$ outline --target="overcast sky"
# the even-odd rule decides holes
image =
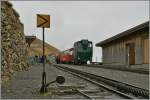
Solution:
[[[45,29],[45,41],[50,44],[61,50],[64,50],[73,47],[73,43],[76,41],[83,39],[87,39],[93,41],[94,47],[94,53],[93,60],[101,61],[101,48],[99,47],[95,47],[95,44],[108,38],[124,31],[142,23],[149,20],[149,1],[11,1],[13,4],[13,6],[20,15],[21,22],[24,23],[24,27],[25,35],[34,35],[41,39],[42,39],[42,29],[36,27],[36,14],[47,14],[51,15],[51,28],[49,29]]]

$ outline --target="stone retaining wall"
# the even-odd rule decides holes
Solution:
[[[27,63],[26,64],[27,54],[27,45],[25,41],[24,29],[24,25],[20,22],[19,15],[13,8],[11,3],[10,3],[6,1],[2,1],[1,4],[1,43],[2,47],[1,52],[1,72],[2,80],[4,80],[9,79],[14,71],[22,70],[26,70],[29,67]]]

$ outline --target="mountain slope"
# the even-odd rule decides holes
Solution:
[[[35,40],[30,44],[32,45],[28,48],[28,52],[29,56],[42,55],[43,55],[43,41],[39,39],[35,38],[37,39]],[[59,53],[59,50],[53,46],[47,43],[45,43],[45,55],[51,54],[55,54]]]

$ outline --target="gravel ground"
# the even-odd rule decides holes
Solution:
[[[13,75],[11,80],[6,83],[2,83],[1,90],[1,94],[2,98],[11,99],[20,99],[24,98],[25,99],[42,98],[42,99],[45,98],[51,98],[47,96],[38,95],[38,93],[37,91],[41,90],[40,89],[41,83],[42,67],[43,66],[37,65],[32,67],[28,70],[30,71],[17,72]],[[55,78],[55,74],[51,73],[47,73],[47,77],[51,76],[52,77],[48,80],[51,81]],[[46,69],[47,68],[50,66],[46,65]]]
[[[72,68],[80,70],[91,73],[102,76],[108,78],[116,80],[122,82],[129,84],[145,89],[149,90],[149,75],[141,74],[137,73],[127,72],[123,71],[115,70],[100,68],[95,68],[83,66],[72,65],[68,65],[60,64],[71,68]]]
[[[65,76],[66,82],[62,85],[55,83],[49,86],[48,91],[49,91],[47,94],[43,95],[42,96],[39,92],[41,85],[42,66],[43,65],[36,65],[31,67],[30,70],[27,71],[17,72],[13,75],[11,80],[6,83],[2,83],[1,88],[1,95],[2,99],[65,99],[70,98],[68,99],[78,98],[82,99],[83,98],[81,95],[72,93],[73,92],[68,92],[66,91],[70,91],[70,86],[72,90],[72,88],[76,88],[86,90],[95,91],[100,90],[101,92],[97,95],[102,99],[106,99],[117,98],[121,98],[116,95],[113,94],[86,81],[78,78],[70,74],[66,73],[62,72],[64,71],[59,70],[56,68],[47,64],[46,63],[46,68],[47,82],[51,82],[51,81],[55,80],[56,76],[60,75]],[[66,95],[64,92],[65,90],[67,93]]]

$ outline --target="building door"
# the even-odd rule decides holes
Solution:
[[[126,44],[126,52],[127,50],[126,55],[127,55],[126,58],[127,58],[126,61],[128,65],[134,65],[135,63],[135,44],[133,43],[130,43]]]
[[[146,64],[148,63],[149,59],[149,43],[148,38],[144,38],[143,41],[143,63]]]

